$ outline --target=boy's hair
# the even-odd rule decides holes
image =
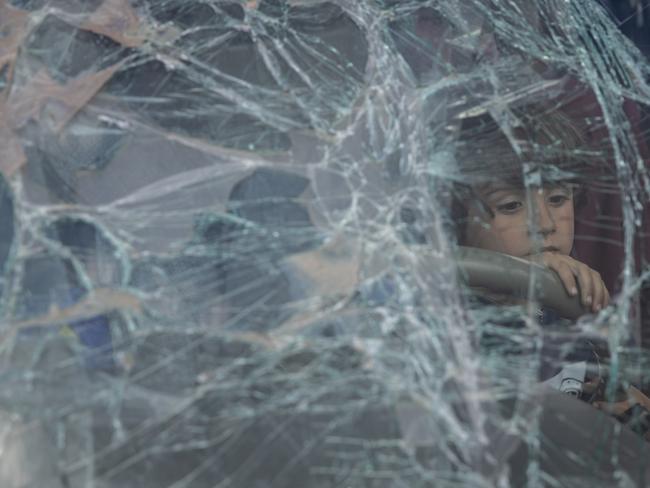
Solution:
[[[549,110],[535,105],[512,109],[502,117],[503,127],[487,112],[477,116],[464,118],[461,123],[456,144],[455,157],[459,171],[451,190],[451,224],[459,245],[466,241],[465,231],[469,205],[483,205],[473,189],[501,181],[517,188],[558,184],[571,184],[574,188],[574,206],[578,208],[586,203],[586,194],[583,189],[581,174],[585,165],[581,151],[585,146],[580,130],[560,110]]]

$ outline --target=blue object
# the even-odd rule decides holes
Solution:
[[[69,323],[56,329],[60,333],[73,333],[83,348],[82,356],[86,367],[91,370],[112,371],[116,366],[113,353],[113,346],[109,320],[106,315],[99,315],[94,317]],[[64,290],[57,290],[52,293],[50,300],[54,301],[59,308],[67,308],[77,304],[88,292],[80,288],[75,287]],[[52,329],[39,326],[25,329],[20,334],[24,337],[45,334]]]

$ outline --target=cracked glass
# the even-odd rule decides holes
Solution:
[[[650,100],[648,45],[628,32],[635,21],[640,33],[648,21],[645,1],[537,0],[0,0],[0,486],[12,488],[392,487],[641,486],[649,485],[650,391],[646,345],[650,343],[648,115]]]

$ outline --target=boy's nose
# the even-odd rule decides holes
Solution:
[[[555,232],[556,230],[556,226],[555,221],[546,201],[542,198],[541,201],[537,200],[535,208],[537,231],[538,234],[544,237]]]

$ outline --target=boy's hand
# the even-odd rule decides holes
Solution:
[[[583,263],[574,259],[570,256],[553,252],[544,252],[531,257],[533,261],[543,264],[557,273],[569,295],[574,296],[578,293],[577,284],[579,284],[581,300],[584,307],[589,308],[595,313],[608,305],[610,298],[609,293],[599,273],[589,267]]]

